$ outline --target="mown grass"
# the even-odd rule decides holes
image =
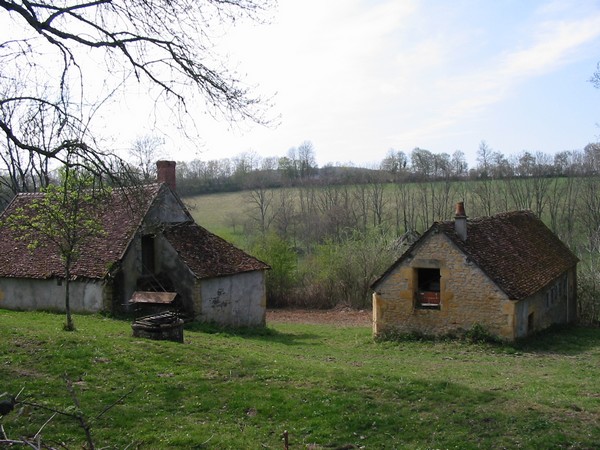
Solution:
[[[84,412],[91,418],[132,389],[129,396],[93,423],[92,433],[99,448],[147,448],[282,449],[282,431],[289,431],[290,448],[334,448],[350,445],[370,449],[414,448],[600,448],[600,330],[580,328],[555,331],[516,347],[467,344],[459,341],[374,343],[368,327],[345,328],[322,325],[270,324],[267,329],[234,332],[197,324],[186,328],[184,344],[132,338],[130,323],[97,316],[75,316],[77,332],[63,332],[61,315],[0,311],[0,391],[15,393],[22,389],[21,399],[63,410],[72,404],[63,380],[65,372],[74,383]],[[13,412],[0,420],[9,437],[34,435],[51,413],[30,406],[20,414]],[[57,416],[41,433],[49,443],[64,442],[68,448],[77,448],[84,443],[84,434],[71,419]]]

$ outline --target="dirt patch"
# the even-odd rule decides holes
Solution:
[[[293,309],[273,309],[267,310],[267,324],[272,323],[293,323],[316,324],[325,324],[342,327],[363,326],[372,326],[372,312],[369,310],[356,310],[349,308],[337,308],[330,310],[315,310]]]

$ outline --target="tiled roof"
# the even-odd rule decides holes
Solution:
[[[531,211],[516,211],[467,221],[467,239],[463,242],[454,231],[454,221],[441,222],[434,225],[443,232],[468,256],[512,299],[521,299],[530,296],[554,280],[577,263],[578,259],[560,239],[538,218]]]
[[[538,218],[531,211],[516,211],[492,216],[472,219],[467,221],[467,239],[463,242],[455,231],[455,221],[437,222],[417,241],[403,255],[388,271],[373,284],[373,289],[395,267],[410,254],[415,254],[421,242],[433,233],[442,232],[511,299],[516,300],[527,298],[554,280],[567,270],[577,264],[578,259],[560,239]]]
[[[152,184],[136,189],[116,189],[95,207],[94,214],[102,225],[103,235],[89,238],[82,246],[81,255],[72,268],[72,278],[82,278],[101,279],[105,277],[113,264],[120,260],[149,208],[159,192],[161,185]],[[22,207],[25,212],[34,199],[41,199],[44,194],[18,194],[0,216],[0,277],[27,278],[45,279],[55,277],[64,277],[64,265],[55,246],[47,242],[32,250],[27,249],[29,241],[19,239],[20,233],[10,228],[4,223],[4,219]]]
[[[229,275],[237,273],[269,269],[268,265],[251,256],[200,226],[189,222],[183,224],[170,227],[165,230],[164,235],[179,254],[182,259],[195,275],[199,278],[210,278]]]

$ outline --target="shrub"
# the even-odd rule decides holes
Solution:
[[[597,325],[600,321],[600,274],[598,271],[598,255],[590,254],[580,262],[578,272],[577,296],[578,302],[578,318],[579,322],[585,325]]]
[[[480,324],[476,323],[468,330],[464,332],[464,338],[468,341],[472,343],[500,343],[501,341],[498,337],[489,332],[486,327]]]

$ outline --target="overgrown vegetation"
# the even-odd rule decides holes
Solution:
[[[597,269],[600,252],[598,242],[600,226],[600,176],[574,177],[519,178],[393,183],[372,182],[356,185],[305,186],[193,197],[187,199],[198,222],[260,257],[273,267],[269,282],[269,304],[273,306],[307,306],[323,308],[341,304],[362,308],[370,304],[369,285],[425,230],[436,220],[449,220],[453,218],[455,201],[464,199],[468,216],[473,217],[520,209],[532,209],[579,257],[579,301],[580,319],[588,325],[600,322],[600,273]]]
[[[20,399],[68,411],[73,401],[65,392],[64,373],[71,379],[82,410],[91,418],[133,390],[119,405],[93,422],[93,438],[98,448],[204,448],[232,449],[249,448],[282,449],[282,431],[289,430],[290,449],[355,447],[376,448],[598,448],[600,444],[600,380],[596,375],[600,360],[600,329],[573,328],[542,335],[516,348],[454,341],[373,342],[370,327],[342,328],[323,325],[271,324],[265,331],[240,333],[197,325],[185,330],[185,344],[132,338],[130,323],[94,316],[77,316],[78,332],[63,333],[55,316],[49,314],[0,311],[0,389],[14,394],[23,389]],[[51,415],[47,410],[20,407],[0,420],[8,436],[32,436]],[[44,442],[78,449],[87,441],[84,431],[69,417],[57,416],[41,431]]]
[[[467,330],[456,330],[450,333],[442,335],[435,335],[415,330],[411,332],[402,331],[392,328],[387,329],[374,336],[375,341],[380,342],[435,342],[460,341],[475,344],[506,345],[506,349],[515,344],[510,344],[501,340],[501,339],[493,334],[483,325],[477,323]]]

